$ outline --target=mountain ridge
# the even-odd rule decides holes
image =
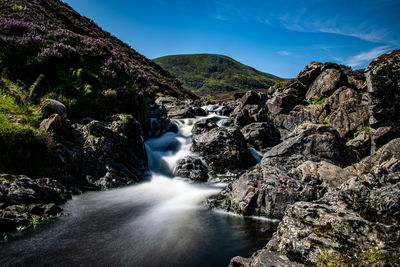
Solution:
[[[160,57],[153,59],[159,65],[181,81],[184,87],[196,92],[201,91],[244,91],[258,89],[267,89],[277,82],[286,80],[277,76],[268,73],[262,72],[250,66],[244,64],[228,56],[224,55],[204,53],[198,54],[189,54],[171,55]]]

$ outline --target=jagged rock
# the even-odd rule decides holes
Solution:
[[[244,95],[239,101],[241,107],[243,107],[247,105],[259,105],[263,103],[261,102],[265,102],[264,97],[264,96],[254,91],[247,91]]]
[[[196,115],[194,109],[191,107],[184,106],[186,107],[180,106],[176,106],[178,107],[170,108],[168,111],[168,117],[176,119],[187,118],[194,118]]]
[[[324,161],[317,162],[311,161],[306,161],[297,167],[296,169],[292,170],[295,175],[304,182],[311,181],[311,180],[315,181],[319,181],[328,184],[332,188],[337,188],[344,182],[350,178],[353,174],[350,169],[344,168],[344,169],[338,166],[328,162]]]
[[[265,104],[267,99],[267,95],[263,93],[259,93],[252,91],[248,91],[239,101],[239,105],[230,113],[230,117],[236,125],[240,126],[244,126],[250,123],[255,122],[265,122],[269,121],[267,109],[265,108]]]
[[[338,131],[341,137],[345,137],[357,130],[361,130],[365,122],[369,118],[367,105],[360,104],[356,99],[350,99],[344,103],[339,106],[337,110],[332,113],[328,120],[328,124]]]
[[[158,97],[155,102],[157,105],[162,106],[166,110],[168,117],[176,119],[187,118],[193,118],[197,116],[204,116],[207,114],[205,110],[198,106],[194,105],[192,100],[184,102],[179,101],[177,98],[168,96],[164,96],[166,97]]]
[[[360,158],[364,158],[365,156],[369,155],[371,148],[371,140],[370,136],[366,131],[362,130],[352,139],[347,142],[346,145],[350,147],[354,150],[358,152],[360,156]]]
[[[309,64],[298,74],[297,79],[303,84],[307,87],[310,86],[313,82],[319,75],[323,66],[323,64],[319,62],[315,62],[315,61]]]
[[[344,144],[337,132],[330,127],[325,125],[304,124],[291,134],[293,135],[265,153],[261,162],[255,169],[247,171],[220,193],[210,205],[244,215],[260,215],[275,218],[281,218],[288,204],[303,200],[315,200],[321,197],[328,191],[334,188],[341,182],[351,177],[331,175],[336,172],[342,175],[348,172],[342,171],[340,167],[331,165],[347,166],[355,162],[356,154]],[[312,170],[307,172],[307,168],[316,167],[316,171]],[[314,166],[306,161],[318,162]],[[335,182],[335,178],[341,180]],[[300,169],[295,169],[300,165]]]
[[[156,104],[162,106],[175,106],[178,101],[178,99],[174,97],[170,96],[166,96],[162,97],[158,97],[155,101]]]
[[[104,121],[90,120],[86,125],[78,124],[72,125],[73,133],[73,138],[63,140],[58,149],[57,153],[64,163],[65,167],[63,171],[64,179],[71,183],[77,182],[76,186],[92,186],[105,189],[140,181],[145,178],[147,167],[147,155],[143,140],[141,126],[131,115],[125,114],[117,114]]]
[[[40,123],[39,130],[42,132],[57,132],[63,127],[64,123],[64,121],[61,116],[57,114],[54,114],[49,117],[50,118],[45,119]]]
[[[178,131],[178,126],[174,123],[168,118],[162,119],[152,118],[150,124],[151,124],[149,136],[150,138],[154,138],[158,137],[167,132],[172,132],[177,133]]]
[[[71,193],[57,181],[47,178],[42,178],[34,180],[24,175],[20,175],[0,174],[0,189],[1,195],[0,202],[0,232],[4,233],[13,230],[20,226],[30,226],[33,216],[54,216],[60,213],[63,210],[57,205],[62,203],[71,198]]]
[[[400,200],[400,139],[395,139],[380,149],[374,154],[355,165],[358,175],[344,182],[338,190],[330,191],[320,199],[312,202],[298,202],[288,207],[276,233],[267,245],[267,249],[273,249],[286,254],[291,258],[309,264],[315,264],[318,258],[324,250],[329,250],[331,254],[335,253],[339,255],[346,254],[353,262],[358,260],[360,253],[372,253],[371,250],[375,249],[375,255],[379,255],[379,262],[386,262],[386,264],[399,264],[399,253],[396,249],[400,240],[400,212],[399,208]]]
[[[365,70],[368,89],[370,121],[372,137],[372,147],[374,151],[392,139],[400,136],[400,110],[399,106],[400,98],[400,50],[394,50],[375,59],[370,64]]]
[[[245,258],[238,256],[233,258],[230,263],[228,267],[273,267],[277,266],[282,267],[299,267],[303,266],[302,264],[290,261],[286,255],[271,251],[264,249],[260,250],[253,254],[251,258]]]
[[[184,178],[188,178],[196,182],[206,182],[208,179],[208,170],[206,166],[204,165],[200,159],[196,157],[189,156],[185,158],[178,161],[174,171],[174,175],[179,176]]]
[[[278,114],[286,114],[292,110],[295,106],[301,103],[301,102],[298,97],[289,94],[285,94],[281,93],[283,94],[277,94],[267,101],[267,105],[268,109],[271,113],[275,115]]]
[[[201,154],[211,169],[212,170],[218,173],[224,173],[228,170],[237,170],[249,167],[254,163],[253,158],[247,148],[246,142],[240,130],[233,128],[214,127],[207,131],[199,132],[199,127],[195,127],[193,130],[193,149]]]
[[[289,133],[293,131],[298,127],[305,123],[318,123],[319,118],[323,111],[323,105],[307,105],[309,106],[297,105],[288,115],[282,114],[277,115],[274,121],[276,126],[286,130],[286,135],[284,131],[281,132],[282,137],[286,137]]]
[[[347,82],[346,78],[340,70],[334,69],[327,69],[322,72],[312,84],[307,92],[306,97],[308,99],[313,99],[318,97],[320,98],[328,96],[336,90]]]
[[[203,133],[205,133],[214,128],[218,127],[217,123],[219,120],[219,118],[217,117],[212,117],[210,118],[201,120],[194,124],[192,131],[193,135],[199,135]]]
[[[280,135],[279,131],[275,128],[273,124],[264,122],[259,122],[255,123],[252,123],[245,126],[241,130],[246,141],[257,149],[261,149],[262,150],[268,147],[274,146],[280,142]]]
[[[44,118],[48,118],[49,117],[53,114],[55,113],[61,116],[62,119],[66,119],[67,117],[67,110],[65,106],[65,105],[58,101],[53,99],[46,99],[43,103],[40,110],[43,115]]]
[[[237,101],[232,101],[228,102],[224,102],[223,101],[221,110],[218,113],[223,116],[230,116],[231,114],[239,104],[239,102]]]

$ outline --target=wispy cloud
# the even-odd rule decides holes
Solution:
[[[398,27],[399,23],[394,21],[397,17],[395,10],[399,10],[400,6],[393,1],[370,0],[368,5],[361,5],[357,1],[339,0],[333,1],[309,0],[304,1],[292,0],[288,0],[284,2],[276,1],[254,0],[251,5],[245,2],[228,0],[213,0],[215,3],[216,13],[223,18],[227,17],[233,20],[238,19],[245,21],[254,21],[271,26],[279,25],[291,31],[306,32],[321,32],[353,37],[371,42],[396,46],[400,46],[400,32]],[[338,5],[346,6],[346,8],[336,10]],[[382,15],[385,10],[391,10],[384,16]],[[371,7],[376,11],[371,14]]]
[[[387,46],[379,46],[367,51],[362,52],[354,56],[352,56],[345,60],[338,58],[339,61],[354,68],[354,67],[358,67],[367,63],[373,59],[391,50],[391,47]]]
[[[228,21],[231,19],[229,17],[220,15],[218,15],[214,17],[216,20],[224,21]]]
[[[289,16],[283,16],[279,18],[282,25],[287,29],[292,31],[309,32],[319,32],[335,34],[353,37],[372,42],[381,43],[388,43],[394,45],[398,44],[398,40],[392,40],[390,37],[390,32],[386,29],[382,29],[375,25],[371,24],[364,23],[360,23],[356,25],[349,25],[340,21],[340,18],[333,18],[326,20],[321,19],[323,18],[304,19],[302,15],[306,12],[304,9],[299,15],[295,17]]]
[[[287,56],[291,55],[291,53],[285,50],[280,50],[282,51],[277,51],[277,54],[285,56]]]

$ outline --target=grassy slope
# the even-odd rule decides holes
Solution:
[[[0,171],[37,176],[52,175],[53,171],[45,168],[55,165],[49,161],[53,158],[51,153],[52,139],[51,134],[43,134],[38,131],[39,124],[42,119],[39,110],[41,102],[47,98],[57,99],[67,106],[69,119],[73,122],[80,121],[83,117],[102,118],[110,114],[119,113],[130,113],[144,125],[148,120],[149,100],[156,94],[172,95],[180,98],[194,97],[193,93],[183,88],[180,82],[163,69],[99,27],[89,19],[82,16],[60,0],[0,0]]]
[[[209,54],[196,54],[192,55],[179,55],[167,56],[154,59],[154,61],[181,81],[185,87],[197,91],[234,91],[241,90],[266,89],[283,79],[270,74],[261,72],[255,69],[238,62],[226,56]]]

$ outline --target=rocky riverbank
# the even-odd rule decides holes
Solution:
[[[230,115],[231,126],[236,126],[246,134],[254,128],[254,133],[246,138],[248,144],[260,148],[265,152],[260,163],[243,173],[211,202],[211,206],[244,215],[266,216],[282,220],[276,232],[265,248],[257,252],[249,259],[238,257],[233,258],[230,266],[272,266],[271,258],[280,259],[282,266],[295,266],[291,261],[301,264],[344,266],[358,265],[365,266],[390,266],[399,264],[400,229],[399,225],[400,199],[400,141],[399,124],[400,112],[398,101],[400,94],[400,51],[396,50],[375,59],[365,70],[354,71],[337,64],[312,62],[294,78],[281,87],[271,88],[267,95],[248,92],[239,100]],[[270,132],[263,139],[255,124],[263,123]],[[281,259],[277,253],[285,254]],[[229,103],[228,108],[235,104]]]

